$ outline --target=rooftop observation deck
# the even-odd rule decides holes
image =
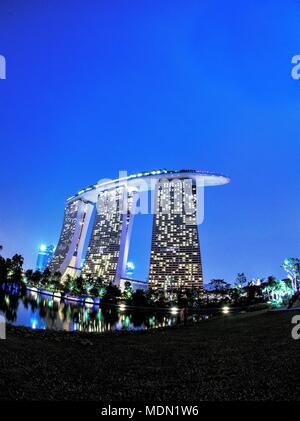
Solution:
[[[171,170],[164,169],[160,170],[156,170],[129,175],[129,177],[124,171],[124,176],[116,179],[101,179],[95,184],[89,186],[79,191],[79,192],[67,199],[67,203],[80,198],[95,203],[99,192],[125,186],[134,189],[153,190],[157,181],[164,178],[171,180],[172,179],[181,179],[188,178],[193,180],[201,186],[215,186],[227,184],[230,182],[230,178],[226,175],[202,170],[192,170],[188,169],[176,170]]]

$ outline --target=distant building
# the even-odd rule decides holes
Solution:
[[[43,272],[45,269],[49,264],[53,256],[54,252],[54,247],[53,245],[49,245],[47,246],[43,244],[41,246],[40,244],[37,260],[36,270]]]

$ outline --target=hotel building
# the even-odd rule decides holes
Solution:
[[[104,191],[99,194],[96,208],[97,208],[93,229],[86,259],[82,271],[82,275],[88,277],[99,277],[103,279],[105,283],[118,283],[124,272],[128,255],[130,232],[133,217],[132,212],[133,198],[133,194],[123,187]]]
[[[67,273],[72,276],[81,274],[85,277],[102,278],[105,283],[113,283],[119,286],[121,279],[126,278],[126,266],[134,215],[137,211],[139,192],[150,190],[155,193],[153,224],[149,276],[149,287],[169,289],[176,288],[202,288],[203,280],[197,217],[199,213],[199,191],[204,187],[220,185],[229,183],[229,178],[223,175],[200,170],[169,170],[163,169],[131,175],[114,180],[103,180],[82,190],[67,200],[63,225],[58,245],[49,267],[52,272],[60,271],[65,277]],[[84,251],[87,247],[87,253],[84,261]]]
[[[196,186],[191,179],[171,179],[163,178],[157,183],[155,193],[155,211],[153,219],[153,224],[149,278],[149,287],[169,289],[178,288],[195,288],[202,289],[203,285],[202,268],[197,221],[197,201]]]

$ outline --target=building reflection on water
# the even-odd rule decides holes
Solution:
[[[129,310],[123,307],[101,307],[90,304],[88,305],[81,305],[77,303],[66,301],[41,293],[34,291],[29,291],[16,286],[2,284],[0,288],[0,313],[5,317],[7,322],[16,325],[29,327],[33,329],[47,329],[71,331],[100,332],[130,330],[143,330],[153,328],[170,326],[175,325],[180,322],[178,314],[173,314],[167,311],[162,312]],[[208,316],[197,316],[195,321]]]

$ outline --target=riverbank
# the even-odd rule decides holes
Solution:
[[[272,399],[280,400],[299,399],[300,340],[296,341],[291,338],[291,318],[294,312],[260,312],[207,321],[198,325],[143,332],[128,332],[97,334],[59,332],[49,331],[34,331],[24,328],[8,326],[7,339],[0,342],[0,400],[14,399],[29,400],[93,400],[102,401],[125,400],[159,401],[178,400],[261,400]]]

